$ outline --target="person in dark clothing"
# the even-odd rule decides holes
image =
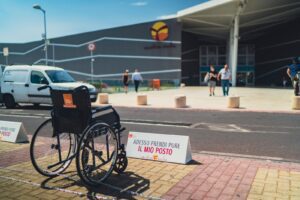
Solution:
[[[210,92],[209,96],[215,95],[215,89],[217,81],[217,78],[218,74],[213,65],[210,65],[209,78],[208,82],[209,90],[209,94]]]
[[[300,57],[295,57],[292,62],[294,63],[290,65],[289,65],[287,69],[287,73],[290,78],[292,82],[292,84],[294,88],[294,92],[295,96],[299,96],[299,87],[300,71]]]
[[[127,95],[128,91],[129,79],[129,70],[125,70],[125,71],[123,75],[123,80],[124,90]]]

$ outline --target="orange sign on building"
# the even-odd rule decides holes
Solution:
[[[167,23],[161,22],[156,22],[151,28],[151,35],[153,39],[159,41],[163,41],[167,39],[169,35],[169,29],[167,25],[165,24]]]

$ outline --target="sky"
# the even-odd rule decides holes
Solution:
[[[51,39],[57,37],[80,33],[121,26],[145,22],[171,17],[179,11],[186,8],[199,4],[208,0],[120,0],[0,0],[0,43],[24,43],[34,41],[41,40],[44,30],[43,13],[39,10],[31,8],[35,4],[39,5],[46,11],[47,37]]]

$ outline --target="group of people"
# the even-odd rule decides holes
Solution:
[[[209,96],[215,96],[215,89],[217,82],[217,81],[221,81],[222,90],[224,96],[228,96],[229,94],[230,81],[232,77],[231,76],[231,72],[229,68],[228,64],[225,64],[223,68],[218,72],[216,70],[213,65],[210,65],[210,70],[206,75],[205,79],[207,80],[209,88]],[[300,57],[297,57],[293,59],[293,64],[289,65],[287,71],[287,75],[291,78],[294,88],[294,92],[297,97],[299,94],[299,81],[300,77],[299,73],[300,69]],[[131,81],[132,80],[133,82],[135,87],[135,91],[138,92],[138,89],[141,82],[143,82],[143,78],[137,68],[135,71],[132,75]],[[125,70],[125,71],[123,75],[123,81],[124,89],[125,93],[128,93],[128,88],[130,79],[129,78],[129,70]],[[286,85],[286,80],[284,80],[284,85]]]
[[[139,69],[135,69],[135,71],[132,75],[132,78],[131,78],[135,86],[135,91],[138,92],[138,89],[141,82],[143,82],[143,79],[139,71],[137,70]],[[122,80],[123,80],[124,90],[127,95],[128,92],[128,88],[130,80],[129,77],[129,70],[125,70],[125,72],[124,72]]]
[[[206,74],[206,78],[204,79],[207,79],[209,88],[209,96],[214,96],[215,94],[215,89],[217,82],[217,81],[221,80],[221,84],[224,97],[229,95],[229,91],[231,76],[231,72],[227,64],[225,64],[223,68],[218,72],[216,70],[213,65],[210,65],[210,71]]]

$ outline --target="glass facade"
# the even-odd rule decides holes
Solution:
[[[224,65],[226,62],[226,47],[224,46],[201,46],[200,49],[200,66],[204,66],[215,65],[213,66]]]
[[[255,51],[255,46],[250,44],[239,44],[238,55],[237,78],[237,86],[249,86],[254,85],[254,79]],[[209,65],[214,65],[218,72],[227,62],[227,55],[226,46],[218,45],[205,45],[200,47],[199,55],[200,67],[200,83],[204,84],[203,82],[205,75],[209,70]]]

